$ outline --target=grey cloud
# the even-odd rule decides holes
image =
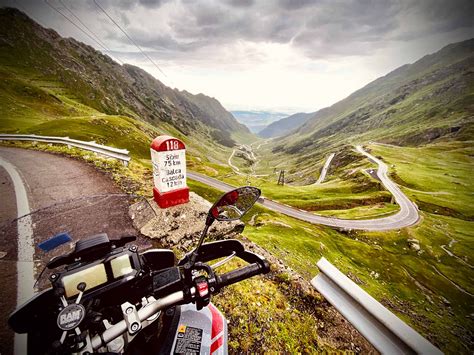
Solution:
[[[456,27],[465,26],[472,27],[474,24],[474,2],[471,0],[457,0],[447,1],[439,0],[425,1],[427,0],[421,2],[420,11],[420,16],[425,19],[433,23],[441,24],[441,28],[448,30],[450,30]]]
[[[234,7],[241,7],[243,8],[250,7],[255,4],[255,0],[227,0],[224,2]]]
[[[167,0],[139,0],[138,2],[143,6],[149,8],[155,8],[159,7],[165,3],[169,1]]]
[[[449,1],[437,0],[425,0],[421,1],[412,1],[404,4],[405,6],[404,11],[415,13],[419,22],[426,26],[418,31],[404,31],[402,27],[398,33],[397,32],[393,39],[405,41],[410,40],[415,40],[420,37],[432,34],[454,31],[460,29],[469,29],[474,37],[474,1],[470,0],[453,0]]]
[[[306,21],[304,26],[298,35],[293,38],[292,44],[301,49],[307,55],[311,57],[318,57],[336,55],[361,55],[370,53],[372,49],[383,47],[387,37],[397,30],[399,26],[398,17],[401,12],[401,7],[396,3],[392,4],[376,1],[373,5],[366,2],[366,6],[360,6],[363,2],[341,3],[329,3],[321,4],[315,12]]]
[[[130,25],[130,21],[126,14],[123,11],[120,15],[121,23],[126,26]]]
[[[278,2],[256,1],[250,9],[224,7],[221,2],[205,2],[205,7],[200,3],[188,3],[186,7],[188,16],[186,21],[174,21],[173,26],[179,41],[183,39],[187,41],[195,39],[204,45],[233,41],[238,39],[256,42],[290,43],[301,50],[306,55],[312,57],[352,54],[357,55],[370,54],[375,50],[386,46],[387,42],[394,40],[407,39],[407,34],[404,28],[405,18],[410,14],[414,13],[419,26],[410,33],[411,39],[421,40],[425,36],[433,33],[453,30],[465,26],[473,27],[472,17],[474,2],[467,0],[444,1],[440,0],[409,1],[389,0],[366,0],[338,2],[330,0],[313,1],[307,0],[282,0]]]
[[[352,47],[360,54],[370,50],[369,46],[359,44],[367,42],[374,42],[397,28],[397,22],[395,16],[399,10],[399,6],[384,2],[366,3],[366,6],[361,6],[362,2],[337,3],[330,1],[322,1],[318,2],[302,0],[303,1],[282,1],[278,3],[272,3],[261,1],[255,4],[250,11],[229,9],[218,3],[208,2],[204,4],[188,3],[186,7],[188,16],[184,19],[177,19],[171,23],[178,40],[191,41],[195,40],[204,45],[226,43],[240,39],[255,42],[291,43],[309,56],[320,56],[322,52],[336,55],[350,51]],[[344,48],[340,49],[341,44]]]
[[[238,40],[276,42],[280,43],[285,42],[289,42],[293,36],[297,33],[300,24],[297,18],[292,18],[281,12],[274,12],[267,8],[260,6],[251,10],[241,9],[234,10],[219,4],[206,3],[206,5],[193,3],[187,6],[187,17],[184,19],[175,19],[171,24],[178,37],[186,39],[192,38],[200,40],[203,43],[210,43],[215,44]]]
[[[453,0],[449,1],[435,0],[425,0],[420,2],[418,11],[420,19],[421,20],[429,24],[432,31],[439,32],[445,32],[452,31],[459,28],[466,27],[474,27],[474,1],[470,0]]]
[[[123,10],[130,10],[134,9],[137,5],[137,1],[121,0],[96,0],[102,7],[106,8],[110,8],[114,7]],[[91,9],[96,8],[96,6],[92,0],[86,2],[86,4],[90,6]]]
[[[260,0],[175,0],[178,4],[171,17],[161,18],[164,4],[172,0],[97,0],[126,28],[136,42],[148,50],[163,53],[185,59],[200,55],[208,48],[216,48],[231,45],[239,41],[290,44],[304,55],[312,58],[347,55],[366,55],[385,46],[391,41],[416,41],[434,33],[441,33],[463,28],[473,28],[474,0],[350,0],[346,1],[320,0],[280,0],[276,1]],[[102,37],[129,45],[127,39],[106,19],[101,25]],[[91,0],[73,3],[76,7],[82,7],[82,14],[89,13],[96,22],[103,18]],[[42,16],[58,16],[53,13],[44,15],[48,10],[44,3],[31,0],[16,0],[31,8],[36,7],[42,11]],[[143,7],[149,11],[149,17],[139,18],[136,13],[143,13]],[[154,25],[165,21],[167,30]],[[73,4],[72,0],[62,0],[69,4]],[[408,17],[414,24],[407,23]],[[49,0],[54,4],[58,0]]]
[[[107,8],[117,8],[123,10],[133,10],[135,7],[140,6],[150,9],[155,9],[160,7],[164,4],[172,0],[133,0],[135,1],[127,0],[96,0],[102,7]],[[94,8],[95,6],[92,0],[86,0],[85,3],[89,2]]]
[[[286,10],[294,10],[299,9],[310,6],[314,6],[318,3],[314,0],[279,0],[278,2],[280,6]]]
[[[207,5],[205,6],[197,6],[193,8],[193,12],[195,21],[195,25],[199,28],[205,28],[209,26],[217,26],[221,27],[225,26],[225,23],[227,15],[224,9],[218,6],[212,5]]]

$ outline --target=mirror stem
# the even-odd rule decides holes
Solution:
[[[199,252],[199,250],[208,232],[209,227],[211,226],[214,220],[215,219],[207,219],[205,227],[202,232],[197,246],[193,252],[190,258],[190,261],[191,265],[195,265],[194,264]]]

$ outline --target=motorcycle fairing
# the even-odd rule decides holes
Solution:
[[[190,304],[182,305],[178,326],[174,339],[173,346],[171,353],[174,354],[191,353],[206,354],[212,354],[216,355],[227,354],[227,323],[224,317],[218,309],[211,303],[199,311],[198,311],[195,304]]]

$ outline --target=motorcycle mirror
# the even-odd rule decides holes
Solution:
[[[220,221],[231,221],[239,219],[252,207],[261,195],[261,190],[255,187],[250,186],[246,186],[235,189],[224,194],[210,209],[208,215],[208,219],[212,219]]]
[[[230,191],[226,193],[217,201],[214,204],[209,211],[207,216],[205,228],[202,232],[196,248],[191,254],[189,265],[193,265],[197,257],[200,248],[207,234],[209,228],[215,220],[222,221],[231,221],[239,219],[252,207],[261,195],[261,190],[255,187],[245,186]]]

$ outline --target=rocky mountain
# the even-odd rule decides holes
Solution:
[[[25,74],[21,79],[49,82],[67,91],[81,104],[108,115],[120,115],[135,118],[157,126],[166,122],[186,136],[198,132],[210,135],[219,140],[221,144],[232,146],[234,142],[230,136],[234,133],[250,133],[244,125],[238,123],[232,115],[215,99],[202,94],[195,95],[168,87],[140,68],[128,64],[120,65],[109,57],[91,47],[72,38],[63,38],[53,30],[44,28],[17,9],[4,8],[0,10],[0,47],[1,51],[0,62],[4,68],[9,68],[18,76]]]
[[[283,118],[277,121],[272,123],[259,132],[258,131],[258,135],[264,138],[271,138],[281,136],[285,136],[291,133],[296,130],[310,118],[315,114],[313,113],[296,113],[296,114]]]
[[[449,45],[435,53],[424,57],[412,64],[405,65],[374,81],[342,100],[331,106],[318,111],[294,133],[275,148],[274,152],[306,154],[346,143],[366,142],[372,140],[403,145],[416,145],[443,139],[470,140],[473,136],[474,106],[474,39]]]

